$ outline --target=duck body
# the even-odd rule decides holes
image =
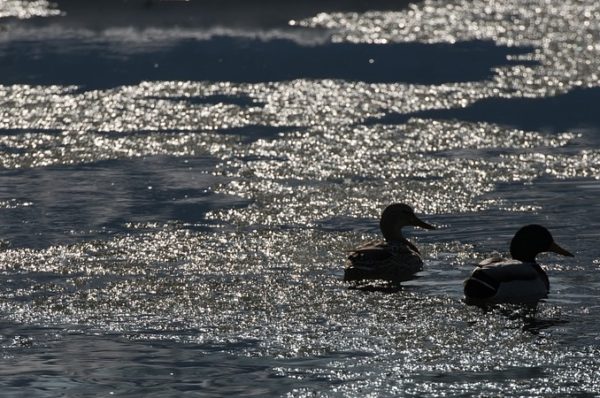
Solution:
[[[517,231],[510,244],[510,252],[512,259],[506,260],[498,257],[485,260],[481,262],[464,283],[464,291],[466,302],[470,304],[529,303],[537,302],[548,295],[550,286],[547,274],[537,262],[535,257],[541,252],[552,252],[573,258],[572,254],[555,243],[549,231],[543,226],[532,224],[523,227]]]
[[[486,260],[479,264],[464,284],[464,291],[468,302],[473,303],[481,302],[492,303],[520,303],[535,302],[547,297],[550,288],[548,276],[537,262],[524,262],[512,259],[501,259],[495,258]]]
[[[383,280],[395,282],[400,282],[412,279],[416,273],[423,269],[423,261],[416,247],[407,241],[401,242],[374,241],[355,249],[348,258],[349,262],[349,266],[345,269],[344,278],[345,282],[368,280]]]

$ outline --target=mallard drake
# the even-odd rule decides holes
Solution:
[[[546,273],[535,259],[538,254],[544,252],[552,252],[566,256],[573,257],[571,253],[556,244],[551,234],[545,227],[538,225],[527,225],[518,230],[510,244],[510,252],[512,259],[505,259],[498,257],[487,259],[481,262],[464,283],[464,293],[468,303],[520,303],[535,302],[547,296],[550,284]]]
[[[402,228],[406,226],[416,226],[427,229],[435,229],[435,227],[418,218],[411,207],[405,204],[395,203],[386,207],[381,216],[380,223],[380,228],[385,240],[370,242],[352,251],[348,258],[349,264],[344,273],[344,281],[383,280],[394,282],[399,282],[411,279],[415,273],[422,270],[423,262],[419,251],[416,246],[407,240],[402,233]]]

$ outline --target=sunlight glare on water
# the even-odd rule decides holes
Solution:
[[[353,54],[355,78],[308,66],[266,81],[232,73],[227,62],[192,79],[169,75],[153,57],[168,54],[193,62],[172,50],[180,41],[217,52],[233,43],[195,27],[146,43],[139,31],[82,32],[61,28],[58,9],[45,2],[0,1],[0,16],[9,21],[0,33],[0,58],[19,55],[19,66],[3,66],[0,88],[0,215],[0,262],[2,330],[3,389],[15,395],[23,389],[44,397],[63,393],[174,396],[188,390],[214,396],[227,394],[309,396],[563,396],[571,394],[600,394],[598,326],[600,321],[598,264],[600,154],[597,135],[600,122],[593,108],[599,97],[600,6],[594,1],[533,1],[423,1],[398,11],[328,12],[295,21],[294,27],[232,33],[247,47],[258,46],[268,62],[276,62],[282,48],[301,56],[373,46],[397,45],[379,57]],[[477,262],[492,251],[504,252],[517,227],[532,222],[548,225],[559,243],[577,254],[574,259],[540,256],[550,275],[552,295],[535,309],[502,307],[485,312],[462,303],[462,281]],[[425,270],[399,290],[367,292],[348,288],[341,280],[347,250],[378,235],[377,219],[383,207],[396,200],[411,203],[423,218],[440,227],[437,231],[410,231],[425,259]],[[437,81],[438,69],[404,80],[381,66],[397,52],[426,54],[430,63],[458,62],[451,68],[481,67]],[[138,77],[125,74],[101,83],[60,69],[63,59],[110,61],[128,69],[145,56],[153,66]],[[19,47],[24,46],[56,67],[48,76],[28,70],[35,64]],[[40,30],[57,41],[47,48]],[[502,59],[489,63],[481,59],[497,55]],[[136,47],[129,57],[123,43]],[[54,382],[39,376],[56,374]]]
[[[54,5],[46,0],[37,0],[33,1],[21,0],[3,0],[0,4],[0,18],[13,17],[24,19],[35,17],[45,17],[49,16],[60,15],[60,10],[56,9]]]

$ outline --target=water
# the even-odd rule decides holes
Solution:
[[[102,6],[69,1],[48,2],[0,0],[0,221],[0,309],[1,385],[4,396],[373,396],[532,396],[599,395],[600,314],[599,297],[600,157],[598,133],[600,6],[595,1],[472,1],[354,4],[261,5],[265,12],[231,0],[228,8],[176,2],[102,2]],[[521,225],[534,222],[548,226],[559,244],[576,254],[575,259],[541,255],[551,281],[551,295],[536,308],[504,307],[485,312],[462,303],[462,283],[476,262],[493,251],[506,252],[510,238]],[[367,292],[349,289],[341,282],[346,250],[377,235],[377,216],[391,201],[406,201],[439,230],[410,232],[426,259],[425,270],[399,290]]]

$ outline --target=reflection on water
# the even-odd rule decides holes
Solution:
[[[1,1],[0,49],[0,237],[12,245],[0,244],[0,350],[3,360],[1,387],[5,394],[153,396],[207,395],[380,396],[557,396],[600,393],[598,327],[600,321],[598,264],[600,154],[597,133],[599,6],[596,1],[426,1],[413,4],[313,2],[285,4],[228,1],[238,12],[202,2],[57,2]],[[545,224],[576,258],[540,257],[551,280],[551,295],[533,310],[520,307],[481,309],[464,305],[461,282],[489,251],[505,252],[516,229],[527,223]],[[442,228],[431,232],[409,231],[426,259],[424,272],[403,285],[351,290],[341,281],[346,249],[377,236],[379,211],[392,201],[406,201]]]

